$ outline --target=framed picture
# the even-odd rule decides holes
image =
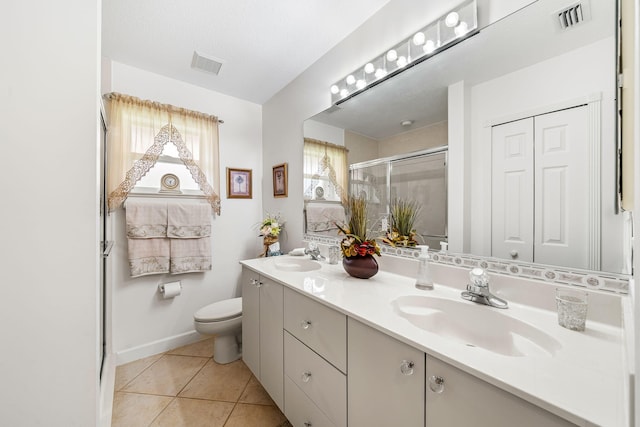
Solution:
[[[252,199],[252,170],[248,169],[226,168],[227,174],[227,198],[243,198]]]
[[[284,164],[277,165],[273,167],[273,193],[274,197],[288,197],[287,189],[288,185],[287,178],[287,163],[282,163]]]

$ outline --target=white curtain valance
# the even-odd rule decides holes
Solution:
[[[347,198],[348,173],[347,154],[348,150],[343,146],[336,145],[331,143],[310,138],[304,138],[303,170],[307,173],[327,176],[334,187],[336,193],[340,199],[342,204],[346,204]]]
[[[107,180],[108,206],[110,211],[120,207],[135,185],[154,165],[161,154],[166,143],[171,142],[176,146],[180,158],[190,172],[216,213],[220,215],[220,203],[218,117],[210,115],[117,93],[111,93],[104,96],[107,106],[108,129],[107,136],[108,153]]]

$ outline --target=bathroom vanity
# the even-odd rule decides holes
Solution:
[[[243,261],[243,359],[294,426],[467,426],[621,426],[627,424],[626,379],[622,309],[626,296],[591,292],[586,332],[574,332],[558,326],[554,299],[555,286],[545,283],[491,274],[492,290],[509,302],[509,309],[502,310],[466,301],[459,297],[466,284],[468,269],[433,264],[436,285],[433,291],[416,290],[413,277],[382,271],[368,281],[347,276],[341,265],[329,265],[301,257],[284,256]],[[402,270],[414,273],[415,261],[404,260]]]

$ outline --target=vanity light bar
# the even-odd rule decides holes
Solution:
[[[339,104],[372,86],[379,83],[428,58],[469,36],[475,34],[478,26],[477,19],[477,7],[476,0],[467,0],[445,14],[435,21],[425,26],[407,38],[365,64],[331,86],[330,90],[332,104]]]

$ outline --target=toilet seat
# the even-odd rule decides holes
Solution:
[[[238,317],[242,315],[242,297],[238,297],[213,303],[206,306],[197,311],[194,315],[195,321],[204,323],[213,322],[218,322]]]

